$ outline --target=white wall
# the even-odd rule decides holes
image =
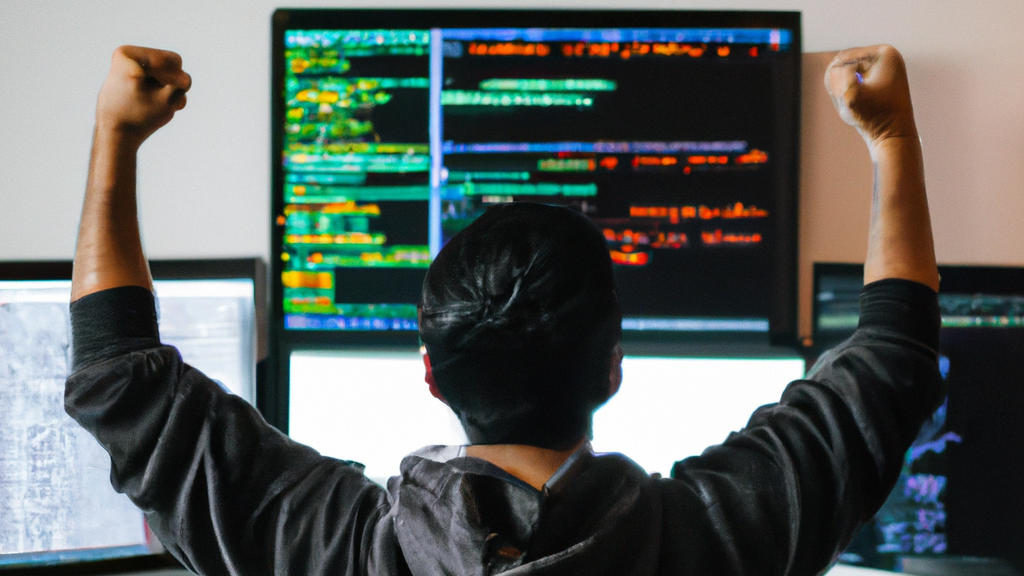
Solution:
[[[87,166],[94,102],[113,49],[124,42],[178,50],[195,81],[186,110],[143,147],[140,163],[140,206],[144,239],[151,258],[269,255],[269,19],[274,7],[299,3],[264,0],[199,1],[41,0],[0,0],[0,260],[71,258]],[[884,41],[900,47],[907,59],[925,153],[939,259],[947,263],[1024,264],[1024,49],[1024,3],[1017,0],[970,2],[947,0],[769,1],[735,0],[727,5],[713,0],[672,1],[648,0],[642,5],[652,8],[800,9],[804,14],[805,52],[816,52]],[[868,188],[857,198],[864,174],[871,175],[864,156],[849,153],[831,163],[812,155],[805,172],[816,188],[804,191],[804,277],[809,271],[808,259],[860,259]],[[461,6],[508,7],[508,0],[464,2],[328,2],[308,0],[304,6]],[[637,1],[559,1],[558,7],[636,7]],[[827,138],[831,128],[822,123],[814,138]],[[520,7],[552,5],[531,0]],[[834,172],[835,189],[825,187]]]

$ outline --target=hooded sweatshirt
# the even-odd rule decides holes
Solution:
[[[175,348],[160,345],[153,294],[139,287],[121,287],[89,295],[72,304],[74,371],[66,386],[66,411],[95,436],[111,457],[111,483],[145,512],[151,530],[186,567],[199,574],[360,575],[492,575],[819,574],[835,561],[861,523],[871,518],[896,481],[906,449],[943,396],[936,355],[939,320],[936,293],[921,284],[886,279],[867,286],[862,294],[860,325],[854,336],[821,358],[805,379],[790,383],[779,402],[756,410],[745,428],[697,456],[675,463],[670,479],[649,474],[622,454],[594,454],[586,443],[538,490],[485,460],[465,456],[464,447],[429,447],[407,456],[385,489],[366,478],[355,463],[325,457],[290,439],[265,422],[255,409],[182,361]]]

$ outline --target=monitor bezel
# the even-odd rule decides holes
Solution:
[[[658,28],[684,27],[695,28],[749,27],[791,29],[794,33],[790,51],[794,56],[793,77],[784,79],[792,95],[791,123],[780,125],[779,140],[791,143],[791,147],[781,152],[780,171],[791,194],[778,199],[776,228],[779,245],[773,256],[776,273],[767,337],[725,333],[673,334],[630,332],[623,337],[631,341],[677,341],[683,343],[701,343],[709,338],[724,345],[734,342],[746,347],[758,339],[777,345],[794,346],[796,341],[797,278],[797,213],[800,101],[801,14],[791,11],[612,10],[504,10],[482,9],[414,9],[279,9],[273,14],[271,44],[271,215],[270,222],[271,254],[271,328],[273,339],[303,349],[329,349],[336,346],[367,346],[402,347],[418,345],[416,332],[384,331],[354,331],[290,330],[284,329],[283,288],[280,280],[284,265],[277,256],[283,244],[283,228],[274,222],[284,208],[284,200],[278,192],[284,184],[284,171],[280,160],[283,147],[284,103],[284,74],[279,62],[284,60],[284,32],[289,29],[334,29],[473,27],[540,27],[585,28],[641,27]]]

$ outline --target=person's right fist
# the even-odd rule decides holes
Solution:
[[[825,75],[825,85],[836,108],[843,120],[856,128],[871,146],[891,137],[918,137],[913,112],[905,65],[901,54],[892,46],[879,45],[845,50],[839,53],[828,66]]]
[[[186,103],[186,93],[191,86],[191,77],[182,70],[181,57],[174,52],[133,46],[120,46],[113,54],[110,71],[100,91],[97,103],[96,120],[97,130],[110,131],[126,138],[135,145],[139,145],[154,132],[171,120],[175,112],[183,108]]]

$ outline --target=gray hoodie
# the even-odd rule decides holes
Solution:
[[[183,362],[175,349],[160,345],[151,293],[138,287],[117,288],[87,296],[72,304],[75,369],[66,386],[66,410],[96,437],[112,457],[111,483],[144,510],[152,530],[184,565],[199,574],[362,575],[519,575],[818,574],[834,561],[860,523],[871,518],[896,481],[904,453],[942,396],[936,353],[939,321],[936,294],[925,286],[889,279],[864,288],[860,326],[852,338],[821,358],[805,379],[791,383],[778,403],[756,410],[745,429],[696,457],[676,463],[669,478],[650,476],[623,455],[595,455],[585,445],[539,491],[483,460],[465,457],[459,448],[432,447],[408,456],[386,489],[368,480],[355,465],[320,455],[271,428],[253,408]]]

